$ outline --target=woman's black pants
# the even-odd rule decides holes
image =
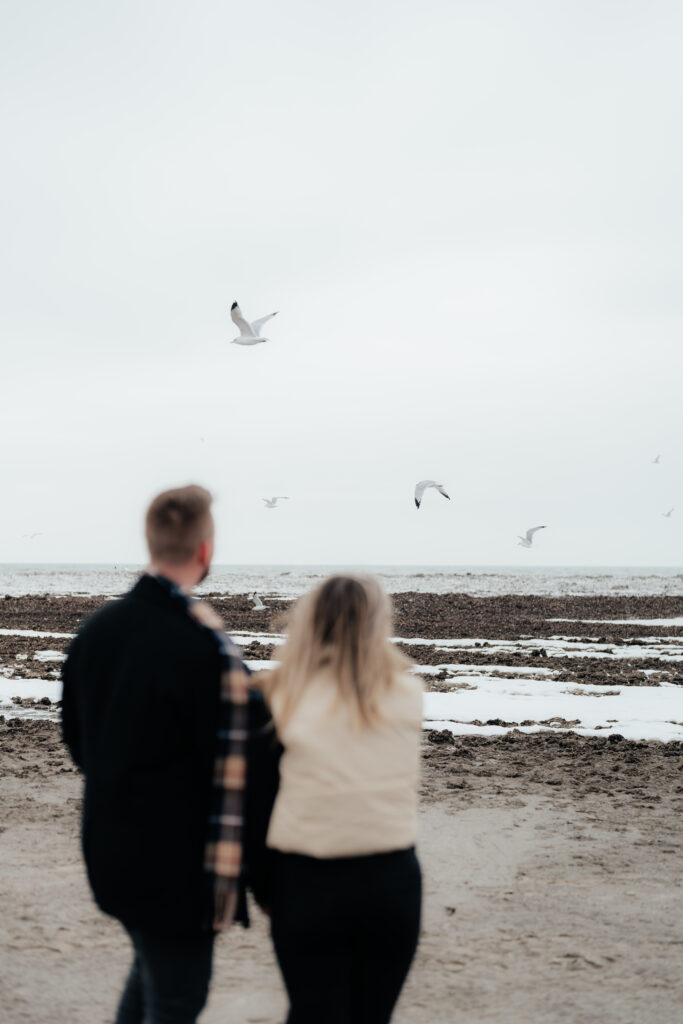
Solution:
[[[272,938],[290,1001],[288,1024],[384,1024],[389,1021],[412,961],[418,943],[421,901],[421,871],[414,849],[361,857],[322,859],[281,853],[276,854],[271,911]]]

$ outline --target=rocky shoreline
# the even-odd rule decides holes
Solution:
[[[660,660],[654,647],[647,658],[637,649],[643,636],[661,643],[683,637],[683,626],[637,625],[607,621],[614,619],[670,619],[683,616],[683,597],[663,596],[564,597],[520,596],[474,598],[463,594],[438,595],[410,592],[393,595],[395,634],[403,639],[472,641],[465,650],[454,651],[432,646],[399,645],[408,656],[423,666],[463,663],[481,667],[514,666],[528,672],[553,666],[558,682],[588,683],[599,686],[656,685],[662,681],[683,685],[683,662]],[[110,598],[43,595],[0,598],[0,629],[74,634],[85,619],[107,603]],[[260,661],[276,658],[277,645],[268,643],[268,634],[283,632],[290,602],[268,598],[265,610],[255,611],[246,595],[227,597],[212,594],[208,599],[222,617],[230,633],[261,633],[260,640],[243,643],[244,658]],[[58,679],[60,655],[66,652],[71,638],[0,635],[0,672],[8,678]],[[426,688],[449,688],[448,673],[424,674]],[[567,639],[567,649],[548,657],[547,640],[560,635]],[[604,657],[605,645],[618,657]],[[505,641],[507,649],[497,649],[495,641]],[[44,660],[47,652],[56,654],[54,660]],[[511,650],[509,641],[524,641]],[[551,621],[557,619],[601,621]]]
[[[510,639],[525,635],[542,638],[556,633],[560,624],[562,634],[580,636],[588,632],[584,623],[547,621],[554,619],[602,620],[635,618],[648,619],[683,617],[683,596],[652,595],[582,596],[552,597],[533,595],[516,595],[477,597],[461,594],[439,595],[412,591],[392,595],[395,634],[407,638],[472,637]],[[111,598],[43,595],[11,596],[0,597],[0,628],[73,633],[86,617],[102,607]],[[206,598],[222,616],[229,631],[281,632],[291,601],[267,597],[265,610],[255,612],[247,595],[225,596],[210,593]],[[590,634],[615,644],[632,636],[634,627],[606,622],[591,627]],[[683,636],[683,626],[669,627],[648,627],[648,634]]]

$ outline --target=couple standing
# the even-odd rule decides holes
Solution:
[[[189,594],[207,576],[212,559],[214,530],[209,492],[192,485],[162,493],[150,505],[145,519],[151,566],[125,598],[110,603],[86,622],[71,646],[63,670],[63,735],[85,778],[82,842],[89,879],[99,908],[123,922],[133,944],[133,962],[118,1008],[116,1024],[193,1024],[207,1000],[215,935],[235,921],[248,925],[246,888],[270,916],[272,939],[290,1002],[289,1024],[381,1024],[389,1020],[417,947],[422,882],[415,852],[421,697],[419,681],[405,672],[409,664],[390,644],[390,603],[374,578],[332,577],[295,604],[278,668],[253,679],[211,608]]]

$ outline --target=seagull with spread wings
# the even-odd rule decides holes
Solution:
[[[265,605],[257,593],[248,595],[253,604],[253,610],[256,611],[264,610],[266,606]]]
[[[262,500],[265,502],[266,508],[271,509],[277,508],[278,500],[289,500],[288,496],[276,496],[269,498],[263,498]]]
[[[671,518],[672,514],[675,509],[673,507],[666,513],[662,513],[662,516],[666,518]]]
[[[450,498],[442,484],[432,480],[422,480],[416,484],[414,495],[415,505],[419,510],[425,490],[429,488],[434,488],[442,495],[450,501]]]
[[[531,548],[533,545],[533,538],[536,532],[547,527],[545,526],[539,526],[528,529],[524,537],[519,536],[519,546],[526,548]]]
[[[233,302],[231,309],[231,318],[240,331],[240,335],[231,342],[239,345],[250,346],[265,342],[269,340],[261,334],[261,329],[265,323],[277,314],[276,312],[269,314],[250,323],[244,317],[237,302]]]

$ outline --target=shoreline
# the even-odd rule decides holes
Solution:
[[[683,597],[656,595],[553,597],[511,595],[477,598],[461,594],[435,595],[412,591],[394,595],[395,644],[410,658],[425,687],[425,721],[427,728],[448,728],[457,733],[497,734],[511,729],[563,731],[574,728],[589,736],[601,730],[640,739],[683,739]],[[0,715],[57,718],[60,697],[60,666],[73,634],[86,617],[109,602],[110,597],[0,597]],[[269,599],[264,609],[255,612],[247,595],[213,598],[211,603],[223,619],[253,670],[269,669],[277,658],[290,601]]]
[[[454,634],[464,637],[478,635],[517,636],[522,631],[550,635],[563,618],[563,632],[586,621],[603,622],[608,637],[618,639],[634,629],[627,624],[610,623],[609,619],[670,619],[683,616],[683,595],[579,595],[557,596],[512,594],[480,596],[451,592],[443,594],[415,591],[402,591],[391,595],[394,611],[395,634],[408,637],[436,637]],[[59,632],[74,632],[85,618],[113,599],[112,595],[87,596],[42,594],[0,597],[0,628],[30,629]],[[292,603],[290,598],[265,597],[267,607],[261,612],[253,610],[247,594],[227,596],[210,592],[204,597],[224,618],[228,631],[235,632],[245,629],[264,631],[282,625],[280,620]],[[668,629],[678,630],[673,635],[683,636],[682,625],[677,627],[651,627],[656,631]]]

